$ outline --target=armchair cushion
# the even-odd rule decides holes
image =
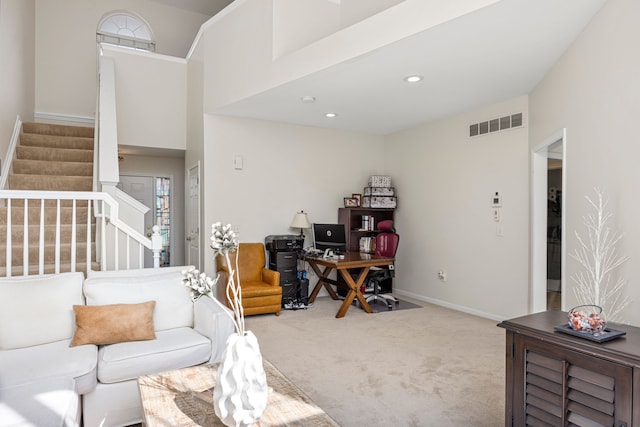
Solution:
[[[156,301],[149,301],[138,304],[116,304],[100,306],[83,306],[74,305],[73,309],[75,314],[76,330],[70,346],[75,346],[87,344],[95,344],[100,345],[131,341],[150,340],[155,339],[153,316]]]
[[[273,286],[279,286],[280,277],[280,273],[277,271],[272,270],[265,268],[263,268],[262,272],[262,276],[261,278],[262,282],[266,283]]]

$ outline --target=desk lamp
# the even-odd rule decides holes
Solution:
[[[300,239],[304,248],[304,238],[303,229],[308,229],[312,227],[308,219],[307,214],[303,211],[298,212],[300,213],[296,213],[294,217],[290,226],[292,228],[300,228]]]

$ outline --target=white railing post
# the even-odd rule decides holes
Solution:
[[[74,272],[76,271],[76,255],[77,251],[76,230],[76,218],[77,214],[76,207],[76,201],[75,198],[72,202],[72,211],[71,216],[72,214],[71,235],[71,243],[70,247],[71,253],[71,271]],[[89,260],[86,261],[89,262]]]
[[[44,274],[45,256],[45,199],[40,199],[41,206],[40,210],[39,239],[39,266],[38,268],[39,274]]]
[[[28,275],[29,263],[29,255],[28,234],[28,226],[29,222],[28,215],[28,201],[26,198],[24,201],[23,226],[23,275]]]
[[[156,224],[152,229],[152,234],[151,238],[152,244],[153,260],[154,268],[160,268],[160,255],[162,248],[162,237],[160,233],[160,227]]]
[[[60,251],[61,239],[61,207],[60,198],[56,202],[56,229],[55,234],[56,232],[55,243],[55,273],[58,274],[60,273],[60,269],[61,255]]]
[[[12,274],[12,237],[11,233],[12,225],[12,203],[11,199],[7,199],[7,219],[6,242],[6,276],[11,278]]]
[[[91,269],[92,265],[91,264],[92,256],[91,245],[92,241],[91,237],[92,225],[91,217],[92,213],[91,205],[92,207],[92,201],[90,198],[87,202],[87,221],[86,228],[87,226],[86,241],[86,274],[88,275]],[[96,241],[97,239],[98,230],[96,226],[96,232],[95,230],[96,237]]]

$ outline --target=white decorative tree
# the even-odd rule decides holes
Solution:
[[[612,278],[612,272],[630,258],[619,255],[616,251],[616,246],[623,236],[607,227],[607,222],[612,218],[612,214],[605,211],[609,200],[604,198],[604,192],[598,188],[594,188],[597,198],[594,202],[589,196],[584,196],[596,212],[583,217],[583,223],[587,229],[587,238],[583,239],[576,230],[575,234],[580,245],[570,256],[579,262],[585,270],[572,275],[572,279],[577,285],[574,289],[575,296],[580,304],[594,304],[602,307],[608,320],[619,320],[620,314],[629,303],[629,299],[623,295],[622,291],[626,281],[621,278]]]

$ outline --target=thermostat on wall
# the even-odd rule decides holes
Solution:
[[[497,192],[494,193],[496,194],[492,196],[491,206],[494,207],[501,207],[501,195]]]

